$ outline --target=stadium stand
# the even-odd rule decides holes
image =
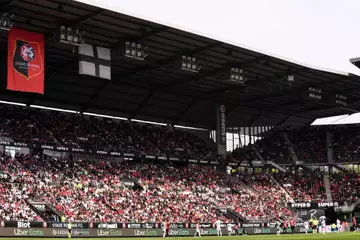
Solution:
[[[351,94],[347,106],[352,110],[360,107],[359,76],[319,70],[162,25],[74,1],[40,1],[17,0],[7,2],[0,10],[13,15],[14,27],[44,33],[46,49],[45,96],[1,90],[1,101],[15,101],[23,107],[0,105],[0,128],[1,146],[0,171],[11,177],[0,179],[0,221],[52,221],[63,215],[68,220],[76,222],[114,222],[139,223],[167,221],[185,223],[224,221],[269,222],[279,218],[291,220],[297,215],[288,205],[292,202],[327,202],[329,187],[333,201],[354,203],[360,196],[359,177],[356,173],[343,171],[330,173],[320,168],[330,163],[358,161],[358,127],[304,127],[317,117],[344,113],[334,102],[312,101],[308,92],[309,86],[322,87],[322,92],[329,96],[342,92]],[[112,49],[111,81],[79,74],[78,59],[74,46],[60,44],[55,33],[62,24],[86,30],[84,37],[87,44]],[[192,126],[210,130],[218,128],[214,108],[219,104],[226,106],[226,127],[248,127],[248,137],[257,137],[262,139],[240,146],[231,153],[224,153],[215,148],[218,140],[209,144],[193,132],[179,130],[176,125]],[[149,57],[143,61],[128,58],[120,51],[128,40],[140,42],[147,47]],[[167,156],[166,161],[142,158],[136,159],[112,158],[96,155],[97,151],[115,151],[145,155]],[[66,153],[32,149],[32,142],[53,146],[91,149],[94,154]],[[184,71],[179,67],[184,56],[201,59],[201,73]],[[0,65],[1,87],[6,76],[5,34],[1,34]],[[41,214],[33,208],[31,202],[43,202],[58,216]],[[240,68],[244,83],[226,80],[233,68]],[[305,164],[320,164],[319,170],[309,167],[303,173],[289,170],[294,163],[305,168]],[[63,113],[36,109],[39,105],[68,109],[75,113]],[[333,159],[329,159],[326,133],[331,133],[332,141]],[[12,142],[31,143],[26,155]],[[120,120],[90,116],[85,113],[104,114],[128,119]],[[162,126],[134,122],[136,118],[162,122]],[[258,129],[275,126],[271,133]],[[207,164],[199,165],[189,162],[195,159],[198,164],[205,160]],[[173,162],[169,156],[177,157],[180,163]],[[330,186],[324,184],[330,176]],[[8,155],[16,148],[16,154]]]

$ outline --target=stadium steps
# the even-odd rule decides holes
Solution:
[[[229,218],[234,220],[234,222],[246,222],[246,219],[238,213],[234,211],[234,210],[230,208],[225,208],[227,209],[219,209],[225,216]]]
[[[350,205],[346,205],[340,206],[336,209],[334,210],[337,212],[346,213],[350,213],[355,212],[353,211],[357,208],[360,208],[360,199],[357,199],[355,202]]]
[[[331,187],[330,178],[328,174],[325,174],[323,179],[325,188],[325,191],[327,199],[328,202],[332,202],[333,198],[332,200],[332,196]]]
[[[293,202],[294,200],[289,194],[278,182],[273,176],[274,175],[269,174],[268,175],[271,179],[281,190],[286,196],[289,200]],[[285,207],[287,207],[286,205]]]
[[[294,165],[293,168],[295,170],[300,170],[301,168],[301,171],[307,174],[311,174],[313,171],[312,169],[307,166],[303,164],[297,164],[299,165]]]
[[[259,193],[254,189],[243,182],[236,177],[231,176],[233,175],[226,175],[228,174],[224,175],[224,177],[225,177],[230,181],[234,182],[238,184],[242,187],[243,187],[244,190],[250,191],[252,195],[254,195],[258,196]]]
[[[299,163],[299,160],[297,155],[294,149],[292,142],[291,142],[289,137],[287,133],[285,132],[283,132],[283,136],[285,141],[286,141],[289,151],[290,154],[292,158],[294,164],[295,162],[295,164]]]
[[[38,118],[32,115],[31,114],[31,118],[43,127],[53,138],[55,143],[61,145],[62,145],[62,142],[57,139],[57,137],[55,137],[53,133],[49,130],[48,129],[46,126],[46,124],[40,119],[42,118]]]
[[[33,202],[29,200],[26,201],[29,207],[39,216],[44,220],[47,221],[59,221],[61,218],[62,214],[53,207],[50,205],[43,202]]]
[[[333,167],[340,171],[341,172],[345,172],[349,171],[345,168],[336,164],[330,164],[329,167]]]
[[[51,131],[46,128],[44,123],[39,119],[32,115],[30,115],[33,120],[45,129],[45,131],[51,135],[53,139],[56,144],[61,144],[59,140],[55,137]]]
[[[252,148],[255,154],[256,154],[263,164],[265,164],[266,163],[264,159],[256,147],[254,147]]]

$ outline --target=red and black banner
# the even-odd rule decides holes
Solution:
[[[44,52],[44,35],[19,29],[13,28],[9,31],[8,38],[8,66],[7,89],[15,91],[28,92],[44,94],[44,63],[45,59]]]

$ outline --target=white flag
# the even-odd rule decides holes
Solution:
[[[106,79],[111,80],[111,49],[96,46],[87,44],[83,44],[79,48],[79,74],[88,75]]]

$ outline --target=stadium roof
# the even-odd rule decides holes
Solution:
[[[44,33],[46,41],[45,48],[46,59],[45,86],[45,96],[12,92],[5,90],[6,73],[7,33],[1,33],[1,81],[2,85],[0,98],[4,100],[84,111],[119,116],[193,126],[209,128],[215,128],[215,103],[224,103],[227,108],[227,126],[307,124],[318,117],[346,113],[360,106],[360,77],[353,75],[319,70],[240,47],[166,26],[70,0],[0,0],[0,12],[13,13],[15,26],[27,30]],[[86,31],[85,36],[86,43],[112,48],[112,81],[85,76],[78,74],[78,57],[72,46],[57,42],[54,38],[54,33],[60,25],[72,26]],[[305,96],[309,87],[321,88],[324,94],[333,95],[337,93],[347,96],[348,109],[337,107],[332,103],[309,101]],[[140,42],[147,46],[148,57],[143,61],[131,59],[124,56],[124,43],[127,39]],[[181,55],[195,55],[200,61],[202,68],[199,73],[192,73],[181,70]],[[226,79],[226,74],[232,66],[244,69],[248,80],[245,85],[234,84]],[[287,81],[287,75],[293,75],[295,79],[291,84]]]

